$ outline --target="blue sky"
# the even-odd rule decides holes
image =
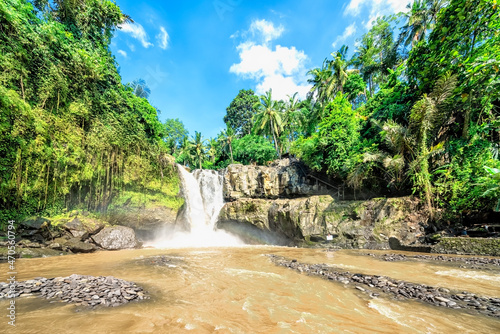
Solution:
[[[151,89],[150,102],[161,110],[160,119],[175,118],[181,119],[192,136],[195,131],[200,131],[204,138],[215,137],[225,126],[222,120],[230,103],[241,89],[253,89],[260,95],[272,87],[274,99],[284,98],[297,92],[303,98],[309,89],[306,72],[310,69],[321,66],[323,60],[343,44],[349,45],[350,54],[355,51],[355,40],[370,28],[370,24],[376,17],[403,11],[410,0],[312,0],[256,1],[244,0],[166,1],[116,0],[122,11],[132,17],[135,23],[122,25],[116,32],[111,45],[111,49],[119,65],[123,84],[139,78],[145,79]]]

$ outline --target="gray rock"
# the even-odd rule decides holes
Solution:
[[[224,183],[224,196],[226,200],[231,200],[245,197],[250,198],[274,198],[317,194],[315,187],[308,184],[303,171],[298,166],[295,160],[290,159],[276,160],[272,166],[261,166],[233,164],[228,166],[225,172]]]
[[[135,233],[133,229],[128,227],[122,226],[115,226],[111,227],[107,227],[92,237],[95,243],[101,247],[108,250],[112,250],[125,249],[136,248],[140,246],[139,242],[137,241]]]
[[[43,227],[41,226],[46,226],[50,225],[50,221],[49,220],[42,217],[31,217],[21,222],[21,224],[24,228],[37,230],[41,228]]]
[[[78,253],[88,253],[96,251],[98,249],[94,244],[81,242],[79,238],[72,238],[66,242],[65,246],[68,248],[73,252]]]

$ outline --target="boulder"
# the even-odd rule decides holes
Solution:
[[[26,229],[38,230],[42,228],[43,227],[47,227],[51,224],[49,220],[42,217],[30,217],[21,222],[22,227]]]
[[[147,234],[148,233],[153,234],[158,230],[170,226],[174,226],[176,221],[177,211],[171,208],[160,206],[157,206],[148,208],[140,207],[114,207],[109,209],[107,214],[106,219],[110,224],[125,226],[132,228],[137,232],[140,231]]]
[[[85,217],[75,217],[62,225],[73,237],[78,239],[83,240],[87,239],[88,237],[97,233],[105,227],[105,223],[98,220]]]
[[[103,248],[109,250],[128,249],[132,248],[136,248],[140,246],[133,229],[128,227],[122,226],[114,226],[110,227],[106,227],[98,233],[92,237],[93,241],[98,245]]]
[[[79,238],[72,238],[65,243],[64,246],[71,250],[72,252],[77,253],[90,253],[95,251],[98,249],[94,244],[82,242]]]

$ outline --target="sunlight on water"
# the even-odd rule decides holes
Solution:
[[[445,271],[437,271],[436,274],[438,275],[454,277],[459,277],[463,278],[476,280],[481,281],[485,281],[500,282],[500,275],[489,275],[485,273],[475,271],[471,271],[453,270],[447,270]]]

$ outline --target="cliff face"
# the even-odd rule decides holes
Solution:
[[[276,162],[270,166],[259,166],[234,164],[227,167],[224,177],[224,197],[226,201],[229,201],[241,198],[270,198],[306,196],[318,193],[321,189],[316,185],[310,185],[307,180],[305,172],[296,160],[288,159],[283,159]]]
[[[418,242],[419,237],[423,236],[424,226],[428,219],[424,210],[420,210],[420,202],[412,197],[388,198],[379,198],[363,201],[338,201],[327,195],[321,196],[311,196],[293,199],[278,199],[274,200],[262,199],[243,198],[226,204],[219,217],[219,227],[237,231],[236,225],[250,226],[256,231],[268,231],[299,243],[319,242],[326,241],[328,233],[332,235],[333,239],[330,244],[351,248],[389,248],[388,243],[389,237],[395,237],[407,244]]]

